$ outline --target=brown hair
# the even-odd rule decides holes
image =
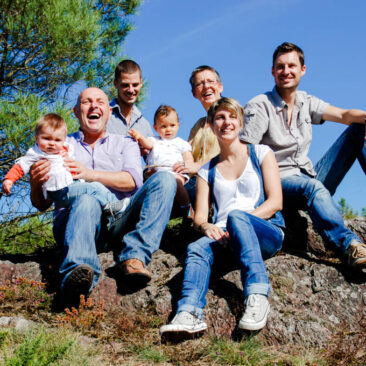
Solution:
[[[122,73],[131,74],[137,72],[139,72],[141,78],[141,69],[139,65],[134,61],[130,60],[123,60],[116,66],[115,71],[115,80],[119,80],[121,76]]]
[[[273,56],[273,65],[271,66],[274,66],[276,60],[279,55],[286,53],[293,52],[293,51],[297,52],[301,65],[302,66],[304,66],[305,62],[304,53],[302,49],[296,45],[292,43],[286,42],[284,42],[275,49]]]
[[[175,109],[172,107],[168,105],[160,105],[156,111],[154,115],[154,125],[156,125],[157,121],[157,119],[161,116],[167,116],[171,113],[173,112],[177,115],[177,119],[179,120],[178,115]]]
[[[65,137],[67,133],[67,126],[65,120],[59,115],[55,113],[48,113],[42,117],[38,120],[35,129],[35,135],[38,135],[45,126],[47,126],[53,129],[53,130],[57,130],[62,128],[65,129]]]

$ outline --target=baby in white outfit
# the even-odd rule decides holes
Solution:
[[[115,195],[102,184],[98,182],[85,182],[81,180],[74,180],[71,174],[64,165],[64,157],[74,158],[72,146],[66,143],[67,129],[66,123],[62,117],[54,113],[49,113],[42,117],[36,124],[35,132],[36,144],[27,151],[26,155],[19,158],[3,179],[2,192],[10,195],[13,184],[27,173],[35,162],[41,159],[46,159],[50,161],[51,165],[49,174],[49,178],[42,186],[44,197],[50,199],[60,207],[69,207],[76,198],[83,194],[93,195],[105,210],[109,212],[110,203],[119,201]]]
[[[173,171],[173,165],[178,162],[182,161],[186,163],[193,162],[192,149],[190,144],[182,139],[176,136],[179,128],[179,122],[177,113],[175,109],[167,105],[161,105],[154,114],[154,128],[160,136],[146,138],[137,131],[132,129],[127,132],[137,141],[142,149],[150,150],[146,158],[147,168],[152,168],[156,171],[162,170],[166,170],[174,174],[177,182],[177,188],[176,199],[182,210],[188,211],[190,208],[190,202],[188,194],[183,185],[188,182],[189,178],[188,174],[180,174]]]

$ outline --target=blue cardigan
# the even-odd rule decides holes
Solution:
[[[249,154],[254,170],[259,176],[260,188],[260,194],[258,200],[255,205],[255,209],[262,204],[265,200],[265,194],[263,182],[263,178],[262,173],[257,155],[256,156],[254,145],[250,144],[247,144]],[[219,159],[219,155],[218,155],[211,160],[209,165],[208,182],[210,189],[210,198],[213,203],[214,207],[214,211],[213,222],[215,222],[217,214],[217,205],[216,200],[213,193],[214,191],[214,183],[215,179],[216,167]],[[280,227],[284,228],[285,226],[284,220],[282,215],[280,211],[278,211],[268,220],[273,224]]]

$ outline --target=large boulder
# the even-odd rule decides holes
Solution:
[[[341,263],[334,254],[334,248],[328,248],[314,230],[307,215],[301,212],[291,222],[283,252],[265,262],[272,283],[271,310],[267,325],[260,335],[270,344],[311,346],[320,347],[325,346],[339,331],[356,332],[364,325],[363,321],[366,317],[366,273],[351,271]],[[114,271],[113,252],[99,254],[103,270],[99,283],[92,293],[92,298],[98,302],[103,299],[106,308],[122,307],[121,314],[143,311],[153,311],[167,322],[174,314],[182,283],[184,258],[188,243],[196,238],[196,234],[189,228],[176,225],[167,229],[162,244],[162,249],[155,253],[149,267],[154,277],[147,287],[137,290],[126,284],[120,282]],[[207,306],[205,310],[205,317],[209,327],[209,332],[219,337],[234,337],[238,334],[236,326],[244,310],[242,290],[239,270],[232,270],[233,259],[229,254],[223,261],[229,265],[214,269],[210,286],[207,296]],[[0,261],[0,284],[8,280],[12,282],[21,277],[49,282],[49,291],[54,291],[58,284],[57,269],[61,255],[55,251],[29,260],[25,257],[10,258]],[[357,218],[346,222],[365,242],[366,236],[366,218]]]

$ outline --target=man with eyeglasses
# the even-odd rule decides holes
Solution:
[[[179,173],[185,173],[194,176],[203,165],[218,154],[220,150],[217,140],[206,120],[206,115],[198,120],[191,130],[188,141],[192,146],[192,154],[195,162],[188,164],[177,163],[173,169]],[[223,86],[219,74],[212,66],[202,65],[193,70],[189,80],[193,97],[199,100],[206,112],[207,112],[212,103],[221,98],[221,94],[223,90]],[[190,196],[191,201],[194,205],[195,197],[195,177],[192,178],[185,186]]]
[[[316,228],[324,239],[334,244],[347,264],[356,268],[366,268],[366,245],[362,243],[359,237],[345,227],[342,217],[331,196],[357,157],[366,174],[365,121],[366,115],[365,111],[353,109],[341,109],[297,89],[301,79],[305,74],[304,53],[298,46],[286,42],[277,47],[273,55],[272,74],[275,80],[275,86],[272,91],[256,96],[245,105],[245,121],[241,137],[245,141],[251,143],[262,143],[270,146],[274,151],[279,165],[284,199],[284,206],[290,206],[297,209],[306,208]],[[312,124],[322,124],[326,120],[342,123],[349,126],[331,147],[320,161],[313,167],[308,155],[312,137]]]

